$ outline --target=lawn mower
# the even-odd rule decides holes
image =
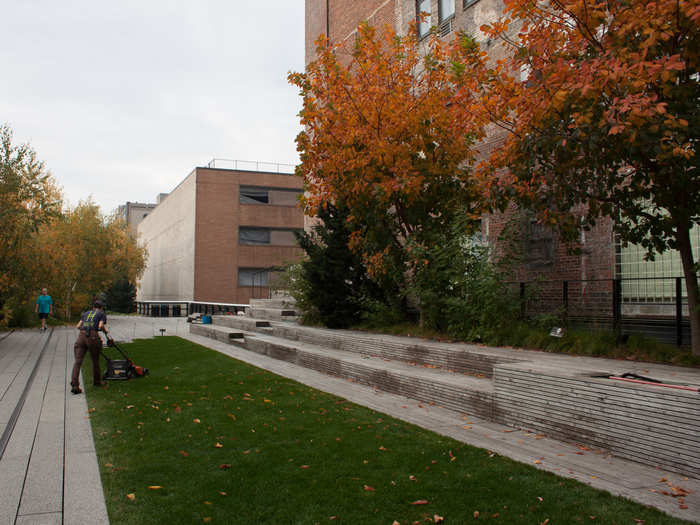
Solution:
[[[125,358],[123,359],[111,359],[102,351],[100,352],[105,359],[107,364],[107,368],[103,376],[103,380],[127,380],[133,377],[142,377],[148,374],[148,369],[134,364],[132,360],[128,356],[116,343],[111,337],[107,337],[106,347],[116,348],[120,354]]]

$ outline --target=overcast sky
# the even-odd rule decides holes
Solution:
[[[301,102],[297,90],[286,82],[288,70],[302,71],[304,66],[304,2],[300,0],[268,0],[261,2],[210,0],[86,0],[58,2],[54,0],[0,0],[0,122],[12,126],[15,143],[29,142],[63,188],[67,200],[72,204],[92,196],[106,214],[126,201],[153,202],[158,193],[171,191],[194,167],[207,164],[213,157],[291,163],[298,163],[294,139],[300,128],[297,115]]]

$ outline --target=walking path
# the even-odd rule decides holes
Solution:
[[[0,524],[99,524],[108,522],[84,395],[72,396],[68,387],[75,329],[61,328],[51,332],[21,331],[0,339],[0,433],[9,437],[5,451],[0,460]],[[109,325],[115,339],[123,341],[167,335],[177,335],[240,360],[436,432],[560,475],[578,480],[592,486],[662,510],[672,515],[700,523],[700,481],[613,457],[599,451],[586,450],[527,432],[520,431],[399,396],[380,392],[374,389],[251,352],[204,337],[189,334],[188,325],[183,318],[156,318],[110,316]],[[35,367],[36,371],[22,406],[18,404]],[[688,492],[682,508],[675,494],[680,488]],[[13,411],[18,414],[14,428],[10,433]]]
[[[89,420],[85,396],[73,396],[68,385],[73,358],[74,329],[60,328],[45,331],[16,331],[0,340],[0,525],[57,524],[75,525],[108,523],[107,514]]]

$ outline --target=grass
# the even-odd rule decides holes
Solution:
[[[251,366],[176,337],[161,337],[120,345],[136,362],[150,369],[150,376],[125,382],[110,382],[105,389],[87,388],[89,409],[111,524],[179,523],[292,524],[338,523],[355,524],[429,523],[441,516],[446,524],[480,523],[525,524],[628,524],[642,519],[648,524],[686,524],[661,512],[441,436]]]

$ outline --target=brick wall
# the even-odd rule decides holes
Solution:
[[[239,185],[301,189],[303,180],[294,176],[201,168],[197,168],[196,213],[196,230],[194,300],[206,302],[247,303],[252,291],[246,287],[237,287],[238,267],[250,267],[263,268],[281,264],[300,256],[302,251],[298,247],[258,246],[239,246],[238,241],[238,226],[256,226],[303,229],[303,217],[301,209],[294,205],[287,206],[239,204]]]
[[[366,21],[376,27],[382,27],[388,24],[394,28],[395,22],[395,12],[400,0],[306,0],[305,5],[306,34],[305,50],[306,64],[315,58],[315,47],[314,43],[320,34],[327,34],[333,43],[347,42],[355,32],[357,27],[361,22]]]

